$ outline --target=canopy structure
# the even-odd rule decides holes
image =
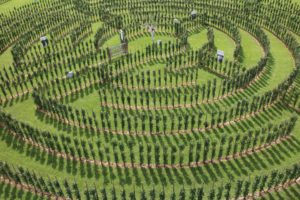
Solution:
[[[198,11],[194,10],[191,12],[191,17],[193,21],[197,16],[197,12]]]
[[[222,62],[224,58],[225,54],[224,51],[220,50],[217,50],[217,60],[220,62]]]
[[[43,41],[47,40],[47,37],[45,36],[43,36],[39,39],[42,41]]]
[[[68,72],[66,76],[68,77],[66,78],[72,78],[74,76],[74,72],[73,71],[69,71],[71,72]]]
[[[191,15],[197,15],[197,11],[195,10],[194,9],[191,13]]]
[[[176,18],[175,17],[174,22],[175,24],[179,24],[181,22]]]
[[[223,56],[224,58],[225,54],[224,51],[220,50],[217,50],[217,55],[219,56]]]
[[[42,36],[40,39],[41,42],[43,46],[44,47],[48,45],[48,40],[46,36]]]

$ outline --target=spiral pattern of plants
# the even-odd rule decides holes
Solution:
[[[177,199],[181,200],[220,199],[300,199],[300,123],[298,119],[300,111],[300,1],[295,0],[90,0],[0,0],[0,199],[73,199],[154,200]]]

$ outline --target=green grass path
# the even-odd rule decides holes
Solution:
[[[9,1],[1,5],[0,14],[6,14],[13,10],[15,9],[13,8],[18,8],[27,4],[30,4],[34,2],[34,0],[9,0]],[[38,1],[40,0],[36,0]]]
[[[267,70],[269,75],[267,79],[265,80],[264,87],[260,88],[258,94],[262,94],[273,89],[285,80],[293,70],[295,65],[293,58],[291,54],[282,41],[281,41],[275,36],[271,33],[267,31],[265,31],[265,32],[269,39],[270,43],[270,49],[274,62]]]
[[[207,35],[207,29],[205,29],[200,32],[201,33],[194,34],[190,36],[189,35],[188,42],[190,46],[193,50],[197,50],[201,48],[204,44],[208,42]]]
[[[252,35],[245,31],[241,29],[240,28],[241,39],[241,43],[244,55],[243,66],[247,69],[254,67],[259,61],[263,56],[263,50],[261,46],[258,42]]]

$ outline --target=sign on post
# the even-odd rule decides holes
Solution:
[[[120,37],[121,43],[124,43],[125,41],[125,33],[121,28],[120,33]]]
[[[149,33],[150,32],[152,41],[154,44],[155,40],[155,36],[156,28],[154,25],[150,25],[148,28]]]

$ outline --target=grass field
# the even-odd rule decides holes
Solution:
[[[26,169],[33,170],[40,176],[60,181],[67,180],[76,181],[83,192],[87,185],[99,188],[106,188],[110,191],[114,188],[120,192],[124,187],[126,191],[136,190],[138,198],[142,190],[150,191],[154,186],[159,191],[164,190],[169,197],[173,190],[178,191],[183,188],[188,189],[203,186],[206,193],[223,185],[228,182],[240,180],[254,181],[255,176],[271,173],[274,170],[284,170],[300,161],[300,121],[298,120],[292,132],[291,138],[255,153],[219,163],[210,163],[200,167],[172,168],[137,168],[107,167],[73,161],[45,152],[25,142],[18,140],[10,134],[8,130],[1,128],[0,133],[0,160],[16,166],[21,166]],[[66,136],[95,145],[100,140],[105,153],[102,161],[113,162],[116,154],[120,156],[121,152],[116,146],[133,142],[134,146],[130,149],[127,144],[124,153],[129,164],[132,154],[136,155],[134,163],[142,164],[138,158],[140,151],[139,146],[156,145],[160,147],[176,147],[178,151],[176,152],[175,163],[183,162],[185,164],[189,164],[189,145],[208,139],[215,142],[220,141],[223,135],[235,138],[238,134],[245,135],[249,131],[254,132],[261,129],[268,133],[268,124],[278,125],[288,120],[295,115],[300,116],[283,102],[279,102],[269,107],[265,108],[259,113],[226,126],[202,131],[190,131],[186,134],[137,135],[115,134],[111,132],[93,132],[89,130],[71,125],[67,125],[62,122],[47,116],[38,111],[31,93],[1,104],[1,110],[9,114],[19,122],[23,122],[36,129],[49,132],[53,136]],[[210,103],[202,102],[195,107],[191,107],[165,110],[137,109],[128,110],[124,108],[106,107],[100,105],[99,88],[104,89],[112,93],[112,85],[94,86],[58,101],[63,105],[67,105],[71,108],[85,111],[90,115],[95,112],[99,115],[100,111],[115,113],[119,112],[127,116],[140,116],[144,114],[148,116],[164,115],[168,116],[187,115],[199,115],[199,112],[208,113],[205,119],[211,122],[212,118],[209,114],[219,110],[224,111],[234,107],[243,99],[248,100],[276,89],[296,69],[295,60],[291,52],[282,41],[264,26],[263,31],[269,40],[272,61],[267,64],[266,68],[254,82],[242,90]],[[239,64],[247,70],[254,68],[264,55],[263,47],[254,36],[243,29],[239,28],[244,60]],[[170,58],[161,58],[147,61],[127,73],[134,77],[140,77],[142,73],[162,73],[169,77],[175,77],[175,75],[164,71]],[[225,57],[228,61],[237,62],[234,57],[234,53],[236,46],[234,39],[223,31],[215,28],[214,33],[216,48],[225,51]],[[43,199],[34,194],[13,187],[7,184],[0,183],[0,199]],[[224,80],[228,80],[204,68],[197,68],[192,73],[198,77],[195,84],[201,86],[215,79],[218,87],[215,91],[219,92]],[[203,29],[197,33],[191,34],[187,39],[190,50],[198,51],[208,42],[207,29]],[[295,185],[283,190],[268,194],[262,199],[299,199],[299,185]],[[150,35],[142,35],[131,39],[128,44],[130,53],[144,50],[146,46],[153,44]],[[6,3],[0,5],[0,13],[5,15],[14,9],[32,3],[33,1],[10,0]],[[13,44],[0,55],[0,64],[2,68],[12,65],[14,61],[11,52]],[[155,36],[155,41],[160,40],[164,43],[174,43],[179,39],[170,34],[161,32]],[[85,37],[84,42],[93,41],[96,33],[103,26],[104,21],[92,22],[92,33]],[[104,49],[120,44],[119,34],[115,34],[100,47]],[[120,95],[124,92],[132,95],[134,90],[130,88],[125,89],[125,83],[124,88],[118,89],[114,88],[114,92]],[[153,88],[158,86],[152,81],[147,87]],[[300,44],[300,35],[292,33],[296,39]],[[121,121],[117,125],[117,130],[122,130]],[[114,121],[112,113],[106,120]],[[165,87],[170,90],[173,84],[166,84]],[[159,156],[159,162],[163,164],[163,156]],[[142,124],[138,123],[137,129],[142,130]],[[108,102],[111,103],[116,100],[108,97]],[[150,164],[156,164],[156,160],[152,158]],[[175,118],[174,122],[177,126],[180,122]],[[167,121],[168,127],[171,128],[171,121]],[[188,71],[181,70],[184,75],[188,74]],[[224,149],[232,145],[225,143]],[[215,150],[219,152],[221,147],[217,146]],[[72,55],[62,54],[71,59]],[[298,74],[295,84],[300,81]],[[147,91],[149,90],[139,88],[138,91]],[[190,91],[188,87],[183,86],[186,91]],[[150,102],[150,106],[154,106],[155,102]],[[177,97],[183,102],[184,97]],[[29,58],[33,51],[27,53]],[[188,104],[194,100],[187,99]],[[31,45],[39,45],[39,41]],[[54,73],[49,76],[54,79]],[[233,148],[229,154],[234,154]],[[52,66],[50,61],[47,66]],[[188,130],[192,129],[189,124]],[[62,51],[62,47],[57,47]],[[232,190],[232,195],[236,192]]]

